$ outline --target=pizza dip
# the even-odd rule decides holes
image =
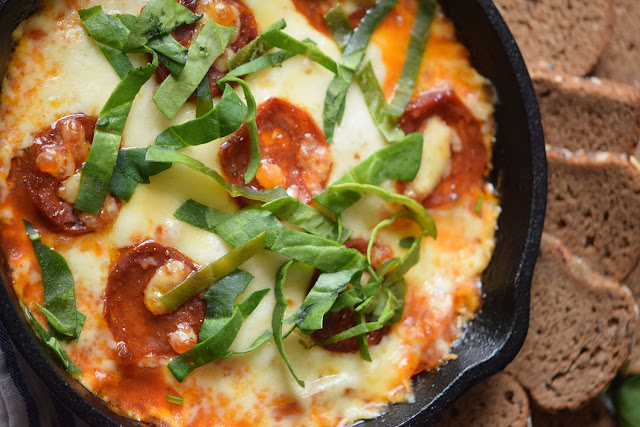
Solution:
[[[14,32],[15,49],[3,82],[0,104],[0,243],[6,268],[26,316],[51,353],[81,383],[118,413],[155,425],[243,425],[342,426],[381,415],[390,404],[412,401],[412,376],[456,357],[449,349],[481,305],[481,276],[492,255],[500,202],[488,180],[494,132],[492,85],[471,67],[466,49],[456,39],[453,25],[434,0],[148,0],[49,0]]]

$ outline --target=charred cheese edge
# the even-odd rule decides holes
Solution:
[[[124,203],[115,223],[104,231],[71,238],[47,234],[43,240],[66,258],[75,279],[77,307],[87,318],[78,343],[62,345],[84,373],[76,378],[92,392],[106,401],[115,411],[140,420],[178,425],[345,425],[382,414],[389,403],[412,401],[411,379],[416,373],[440,364],[465,323],[479,307],[481,289],[480,276],[491,258],[500,206],[490,187],[466,196],[456,202],[430,212],[438,225],[439,238],[423,240],[421,261],[407,276],[409,286],[404,317],[379,344],[371,347],[372,363],[363,361],[359,354],[336,354],[322,348],[306,348],[293,336],[285,341],[287,353],[298,375],[307,382],[305,388],[298,387],[271,341],[252,353],[217,361],[194,371],[183,383],[178,383],[166,368],[166,361],[123,371],[117,360],[115,341],[103,316],[106,279],[119,250],[150,239],[173,248],[203,266],[227,253],[231,247],[219,237],[174,219],[173,213],[189,197],[230,213],[238,208],[216,183],[178,164],[174,167],[152,178],[150,185],[139,185],[130,203]],[[11,190],[6,183],[12,160],[31,144],[35,134],[67,114],[80,113],[96,116],[120,79],[81,25],[77,10],[101,4],[106,12],[138,14],[146,2],[137,0],[52,0],[14,32],[15,51],[4,80],[0,102],[0,189],[4,197]],[[490,84],[470,66],[466,49],[456,41],[452,23],[439,11],[434,23],[417,89],[451,87],[482,123],[489,154],[493,137],[493,101],[486,88]],[[278,68],[264,70],[246,77],[258,104],[276,95],[302,108],[321,124],[324,95],[333,74],[306,58],[295,57]],[[335,180],[385,144],[369,114],[361,92],[355,84],[349,89],[343,123],[336,129],[331,180]],[[367,51],[388,98],[401,70],[412,21],[404,8],[400,20],[386,21],[376,30]],[[122,139],[126,147],[150,145],[164,128],[195,118],[194,104],[187,103],[171,122],[164,117],[151,101],[157,84],[153,78],[145,84],[134,103]],[[324,52],[337,59],[339,54],[334,42],[313,28],[289,0],[244,0],[244,4],[251,9],[261,30],[282,17],[287,21],[286,32],[299,39],[312,38]],[[450,165],[450,144],[456,132],[439,119],[432,119],[425,129],[424,163],[413,186],[418,192],[427,194]],[[24,305],[42,301],[42,287],[34,254],[26,244],[5,253],[16,293]],[[344,221],[357,237],[368,239],[371,229],[391,211],[375,197],[366,197],[344,213]],[[272,253],[262,253],[241,266],[255,276],[245,294],[273,286],[276,270],[285,258]],[[272,291],[244,324],[231,349],[245,349],[270,324],[274,301]],[[312,271],[295,267],[287,281],[288,315],[303,301]],[[219,171],[218,152],[222,140],[183,150]],[[397,245],[403,230],[394,227],[381,232],[378,238],[400,256],[404,251]],[[0,204],[0,220],[5,231],[21,221],[11,203]],[[184,397],[182,406],[167,402],[166,394]],[[484,201],[477,212],[477,200],[481,195]]]

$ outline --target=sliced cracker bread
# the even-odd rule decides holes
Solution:
[[[510,376],[504,373],[499,373],[471,389],[440,417],[433,425],[440,427],[465,427],[469,426],[482,427],[526,427],[530,417],[529,402],[526,393],[518,383]]]
[[[571,252],[587,261],[595,271],[620,281],[625,278],[640,259],[640,172],[634,165],[638,163],[634,158],[626,155],[607,152],[573,152],[555,147],[547,147],[548,175],[548,201],[545,224],[545,230],[560,239]]]
[[[570,150],[605,151],[622,152],[630,155],[634,153],[640,134],[640,89],[603,79],[574,77],[567,75],[538,69],[530,71],[539,104],[546,143],[552,146],[564,147]]]
[[[603,52],[595,69],[595,75],[640,87],[640,29],[637,25],[640,21],[640,2],[636,0],[613,0],[615,23],[610,43]]]
[[[556,70],[575,75],[585,75],[593,68],[611,36],[614,19],[613,8],[610,0],[493,0],[509,26],[529,66],[540,60],[550,63]]]
[[[614,416],[599,398],[595,398],[582,407],[575,411],[565,410],[554,413],[547,412],[536,407],[532,408],[532,423],[533,427],[569,427],[573,426],[580,427],[616,427]]]
[[[640,375],[640,327],[635,329],[634,338],[634,344],[629,359],[628,364],[625,368],[624,373],[628,375]],[[625,285],[630,289],[635,299],[636,303],[640,303],[640,263],[638,263],[624,281]]]
[[[629,355],[633,333],[636,323],[636,307],[630,292],[616,282],[592,271],[585,262],[571,254],[556,238],[544,233],[532,283],[530,325],[527,337],[521,351],[506,369],[529,393],[532,400],[545,410],[552,411],[577,408],[600,393],[614,377]]]

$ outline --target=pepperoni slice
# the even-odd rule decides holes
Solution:
[[[335,313],[331,313],[325,316],[322,329],[314,331],[311,335],[312,339],[316,342],[320,342],[330,338],[335,335],[356,326],[356,318],[354,308],[347,308]],[[356,337],[330,344],[322,346],[331,351],[341,353],[351,353],[359,351],[359,348]],[[374,268],[378,267],[385,261],[391,258],[392,254],[389,247],[374,241],[372,248],[372,263]],[[379,344],[384,336],[390,332],[390,327],[387,326],[383,328],[367,334],[367,341],[370,347]],[[366,255],[368,241],[363,239],[351,239],[345,243],[345,247],[355,249]],[[365,319],[370,320],[370,316],[368,314]]]
[[[290,195],[308,203],[312,197],[318,194],[326,187],[333,163],[331,152],[322,132],[309,114],[286,101],[276,98],[271,98],[259,106],[256,120],[258,129],[261,154],[261,163],[255,179],[249,183],[249,187],[256,189],[266,189],[280,186],[286,189]],[[219,160],[225,178],[232,184],[243,185],[249,159],[249,138],[247,129],[244,125],[223,144],[219,153]]]
[[[203,321],[207,305],[199,296],[195,296],[176,310],[167,314],[155,315],[145,306],[145,290],[152,279],[162,267],[174,261],[184,264],[192,272],[197,268],[191,261],[177,251],[153,241],[148,241],[139,245],[126,249],[115,262],[109,275],[105,295],[105,318],[117,344],[117,353],[124,362],[138,361],[144,358],[152,358],[156,356],[173,356],[177,354],[171,342],[171,335],[186,329],[198,335]]]
[[[35,208],[38,221],[60,233],[75,235],[85,234],[105,227],[115,219],[122,203],[118,198],[109,195],[99,215],[93,215],[75,210],[72,203],[79,184],[80,170],[88,155],[93,137],[96,118],[82,114],[76,114],[64,117],[58,120],[48,128],[37,134],[33,143],[23,155],[14,159],[11,178],[14,188],[13,192],[22,199],[17,202],[24,204],[27,198]]]
[[[234,27],[238,29],[232,38],[226,50],[214,63],[208,72],[209,86],[214,97],[222,95],[222,91],[216,82],[228,73],[227,62],[236,52],[253,40],[258,37],[259,33],[256,21],[252,13],[242,2],[235,0],[179,0],[178,2],[188,8],[195,13],[205,13],[221,25]],[[179,27],[173,32],[173,37],[185,47],[189,47],[195,36],[196,30],[200,22]],[[166,79],[171,72],[161,63],[156,70],[156,79],[159,83]]]
[[[429,91],[421,93],[418,98],[411,102],[399,120],[399,124],[406,134],[423,130],[429,118],[437,116],[456,131],[457,135],[456,142],[452,143],[450,169],[447,175],[443,176],[433,191],[421,201],[426,208],[442,206],[483,185],[485,175],[487,159],[487,152],[482,131],[482,124],[452,90]],[[404,193],[407,183],[398,183],[399,190]]]
[[[330,32],[324,20],[324,15],[333,7],[339,3],[343,4],[349,16],[349,20],[353,29],[357,26],[368,10],[375,5],[375,0],[349,0],[345,1],[329,0],[292,0],[298,12],[305,16],[311,25],[319,31],[330,36]]]

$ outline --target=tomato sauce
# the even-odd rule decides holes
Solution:
[[[255,178],[247,186],[256,189],[274,188],[278,186],[285,188],[289,194],[306,203],[326,188],[333,162],[330,149],[323,134],[311,116],[303,110],[281,99],[271,98],[259,106],[256,120],[258,131],[261,156],[260,167]],[[219,159],[225,179],[233,184],[244,185],[244,175],[248,167],[250,145],[249,134],[244,124],[239,130],[222,145],[219,154]]]
[[[436,116],[440,118],[457,132],[457,142],[452,143],[450,168],[449,173],[443,177],[432,192],[421,201],[424,206],[428,208],[441,206],[451,202],[472,191],[481,188],[484,182],[487,165],[488,157],[483,135],[481,122],[477,119],[452,90],[447,89],[424,92],[418,95],[417,99],[411,102],[399,120],[399,124],[405,133],[419,132],[423,131],[429,118]],[[399,191],[404,192],[407,187],[407,183],[398,183]]]
[[[204,320],[206,305],[200,296],[195,296],[176,310],[167,314],[155,315],[146,307],[144,300],[144,291],[158,269],[169,262],[175,260],[183,263],[193,270],[197,267],[189,260],[177,251],[152,241],[147,241],[137,246],[126,249],[114,264],[109,275],[105,295],[105,307],[104,316],[117,344],[118,355],[123,361],[134,362],[144,358],[151,358],[155,356],[173,356],[177,355],[170,343],[169,334],[176,331],[180,325],[189,325],[197,335]]]

